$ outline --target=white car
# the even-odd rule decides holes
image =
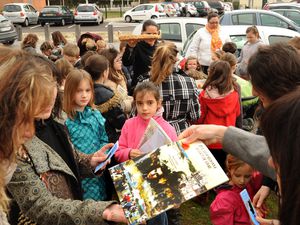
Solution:
[[[141,21],[149,19],[155,19],[163,17],[166,17],[166,12],[165,14],[164,9],[161,4],[157,3],[152,3],[154,4],[141,4],[125,12],[124,16],[123,14],[123,20],[124,18],[125,22],[137,21]]]
[[[79,4],[75,11],[74,16],[74,23],[78,24],[79,23],[94,23],[99,25],[104,22],[103,14],[99,8],[96,4]]]
[[[268,45],[271,44],[279,42],[286,42],[292,38],[300,35],[299,34],[299,33],[295,31],[283,28],[275,27],[261,26],[257,26],[259,33],[259,35],[264,44]],[[223,29],[228,33],[230,37],[232,42],[234,42],[237,46],[238,51],[239,53],[241,49],[244,45],[247,40],[246,35],[246,29],[250,26],[248,25],[222,25],[222,29]],[[191,35],[190,35],[183,48],[183,57],[186,53],[188,48],[191,43],[193,36],[196,32],[195,32]]]
[[[39,13],[32,5],[25,3],[11,3],[9,4],[4,5],[3,12],[2,11],[3,15],[4,16],[12,22],[16,24],[22,24],[25,26],[27,26],[31,24],[37,24],[38,22]]]
[[[199,29],[200,28],[205,26],[207,22],[207,18],[192,18],[182,17],[180,18],[176,17],[172,17],[174,18],[170,18],[158,19],[154,20],[158,25],[160,29],[161,34],[161,38],[162,40],[166,40],[174,42],[176,45],[178,50],[182,50],[184,42],[186,41],[190,34]],[[141,34],[142,28],[142,24],[138,24],[135,28],[132,33],[135,34]]]
[[[186,15],[187,17],[196,16],[197,14],[197,9],[194,5],[190,3],[186,3],[185,8],[186,6]]]

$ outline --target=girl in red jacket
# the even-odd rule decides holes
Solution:
[[[251,225],[250,218],[239,194],[243,189],[247,190],[252,201],[254,196],[259,189],[261,185],[262,179],[262,175],[256,171],[249,165],[235,157],[231,155],[227,155],[226,165],[227,169],[230,180],[227,184],[220,186],[217,190],[218,193],[215,199],[212,203],[210,207],[210,215],[211,221],[213,225]],[[260,216],[263,216],[261,212],[258,212]]]
[[[228,62],[218,60],[212,63],[211,64],[208,71],[208,77],[202,88],[203,90],[199,96],[199,100],[201,107],[201,116],[197,123],[204,124],[211,124],[229,126],[235,126],[237,117],[240,115],[240,110],[239,95],[231,73],[231,68]],[[222,149],[221,143],[217,143],[208,146],[212,153],[219,163],[224,170],[225,165],[226,153]]]

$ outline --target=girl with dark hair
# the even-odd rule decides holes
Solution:
[[[36,47],[38,40],[38,36],[35,34],[31,34],[31,33],[27,35],[24,39],[22,43],[22,50],[26,51],[27,52],[32,54],[36,54],[37,53],[36,51]]]
[[[108,137],[110,142],[116,142],[119,138],[121,130],[127,118],[121,107],[122,97],[118,92],[114,91],[108,87],[103,84],[108,80],[109,68],[109,63],[105,56],[95,54],[89,57],[86,62],[84,68],[91,76],[93,80],[94,84],[94,92],[95,98],[94,102],[97,108],[101,113],[106,120],[105,126]]]
[[[132,106],[132,102],[133,100],[131,96],[128,96],[127,84],[127,80],[122,70],[122,56],[119,51],[114,48],[108,48],[110,49],[105,49],[100,52],[100,55],[102,55],[106,57],[109,63],[109,70],[108,79],[106,79],[104,85],[110,88],[114,91],[119,93],[121,95],[122,99],[121,104],[123,111],[127,114],[131,113]]]
[[[125,66],[131,66],[132,64],[133,70],[133,74],[131,86],[131,90],[129,90],[129,94],[131,95],[137,83],[150,77],[148,73],[150,69],[152,56],[156,48],[157,43],[157,39],[147,39],[149,40],[135,41],[129,41],[126,47],[125,51],[122,57],[122,61]],[[158,25],[152,20],[147,20],[143,23],[142,30],[142,34],[154,34],[156,35],[160,33]]]
[[[173,141],[177,141],[177,137],[175,129],[168,122],[164,120],[162,116],[161,103],[161,98],[159,88],[151,82],[147,81],[141,83],[137,85],[134,91],[134,101],[137,111],[137,116],[131,118],[126,121],[122,129],[121,134],[119,141],[119,148],[115,154],[116,160],[121,163],[127,160],[135,158],[144,154],[139,148],[139,145],[151,118],[155,120],[162,128],[170,138]],[[149,225],[168,225],[168,220],[165,212],[153,218],[146,222]]]
[[[201,116],[197,123],[202,124],[215,124],[227,126],[235,126],[241,111],[240,108],[239,94],[237,90],[237,84],[235,83],[231,74],[231,68],[228,62],[222,61],[214,61],[210,66],[208,72],[208,77],[202,88],[203,90],[199,96],[199,100],[201,107]],[[210,145],[208,146],[212,153],[215,157],[223,169],[225,169],[225,165],[226,153],[222,150],[222,146],[221,142],[216,144]]]

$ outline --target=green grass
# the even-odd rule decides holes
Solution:
[[[122,16],[124,12],[116,11],[107,11],[107,18],[117,18],[122,17]],[[104,11],[104,16],[106,16],[105,12]]]
[[[181,225],[210,225],[211,223],[209,217],[209,207],[214,198],[215,197],[211,194],[210,193],[209,200],[206,204],[202,206],[198,203],[192,200],[188,201],[185,203],[181,205],[180,209],[182,216],[181,221]],[[268,213],[267,218],[273,218],[271,219],[277,218],[278,207],[277,206],[278,200],[277,196],[273,193],[267,198],[266,205],[268,209]]]

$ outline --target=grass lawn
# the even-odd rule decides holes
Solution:
[[[180,208],[182,216],[182,225],[207,225],[211,224],[209,217],[209,208],[210,204],[213,200],[214,196],[210,195],[209,201],[206,205],[202,206],[198,203],[191,200],[181,205],[181,208]],[[267,217],[270,218],[277,218],[278,207],[277,206],[278,199],[274,193],[272,193],[269,197],[266,203],[268,209],[268,213]],[[227,221],[224,221],[224,225],[225,223]]]
[[[116,11],[107,11],[107,17],[106,17],[106,13],[104,11],[103,14],[104,12],[104,17],[105,17],[108,18],[116,18],[123,17],[121,16],[125,13],[124,12]]]

